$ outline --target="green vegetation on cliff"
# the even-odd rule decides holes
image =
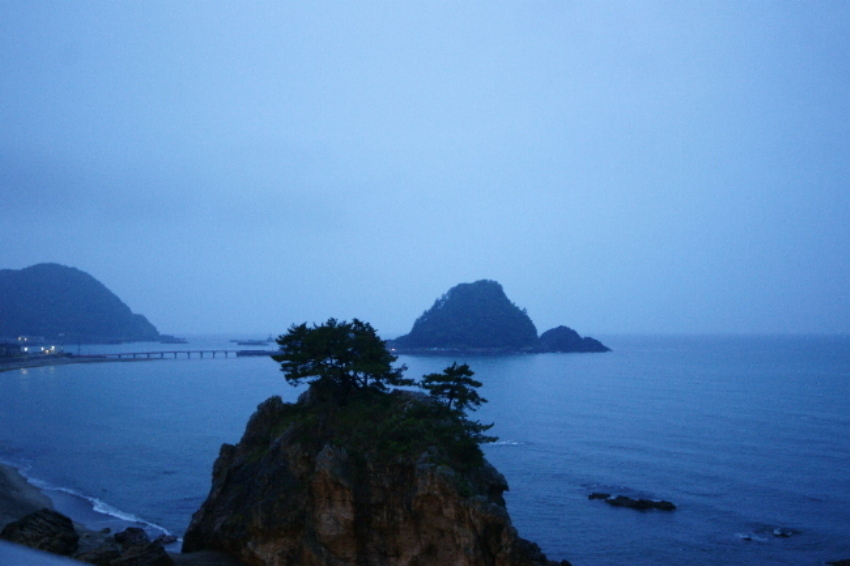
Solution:
[[[402,462],[413,463],[424,454],[429,454],[429,458],[458,471],[463,471],[482,464],[484,456],[478,444],[496,439],[482,435],[480,430],[492,427],[468,420],[456,412],[421,393],[399,390],[383,394],[373,390],[356,391],[341,404],[333,391],[326,388],[326,384],[314,384],[301,402],[294,404],[283,404],[277,421],[272,429],[276,435],[284,433],[317,452],[326,443],[344,449],[357,460],[389,464]],[[256,458],[264,456],[269,444],[264,444]]]
[[[392,363],[397,359],[388,350],[371,325],[356,319],[349,323],[331,318],[325,324],[308,327],[306,323],[291,326],[287,333],[276,340],[281,352],[271,357],[280,363],[286,380],[294,386],[306,379],[310,384],[319,381],[329,382],[344,397],[356,389],[372,389],[384,392],[388,386],[412,385],[412,380],[403,378],[404,367],[393,368]]]
[[[288,332],[277,339],[281,351],[272,358],[280,363],[285,379],[294,386],[306,381],[311,387],[302,403],[288,406],[281,412],[287,416],[274,427],[279,431],[292,426],[306,442],[323,443],[332,439],[334,444],[363,457],[382,459],[414,459],[427,450],[437,450],[452,467],[464,468],[482,463],[484,457],[478,445],[496,439],[482,434],[492,426],[469,420],[466,411],[473,411],[486,401],[474,390],[482,384],[472,379],[473,373],[466,364],[453,364],[441,373],[424,376],[421,384],[402,376],[407,367],[392,367],[397,357],[390,353],[371,325],[355,319],[351,323],[332,318],[320,325],[293,325]],[[388,386],[408,386],[419,385],[431,395],[410,391],[389,391]]]
[[[47,340],[64,342],[133,341],[156,340],[160,338],[158,331],[144,316],[132,313],[129,307],[94,277],[80,270],[56,264],[39,264],[20,270],[0,269],[0,337],[11,338],[23,335],[43,337]]]

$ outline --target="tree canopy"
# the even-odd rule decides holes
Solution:
[[[487,403],[486,399],[480,397],[475,388],[482,387],[482,382],[472,379],[473,373],[467,364],[458,365],[456,362],[442,372],[424,375],[420,385],[428,391],[431,396],[446,404],[449,409],[454,409],[464,414],[467,410],[476,410],[483,403]]]
[[[291,326],[286,334],[275,340],[280,347],[279,353],[271,357],[280,363],[286,380],[294,386],[305,380],[311,384],[321,381],[330,384],[344,396],[352,390],[367,389],[386,391],[388,386],[412,385],[413,381],[403,377],[405,366],[395,368],[391,365],[398,359],[390,353],[371,325],[357,319],[347,322],[330,318],[327,322],[310,327],[305,323]]]
[[[480,397],[475,389],[483,384],[471,378],[474,374],[467,364],[454,364],[439,374],[428,374],[419,382],[403,377],[406,366],[392,367],[397,357],[391,353],[370,324],[354,319],[350,323],[332,318],[322,324],[309,326],[305,323],[291,326],[286,334],[278,337],[279,352],[271,357],[280,363],[286,380],[293,386],[305,381],[322,393],[318,397],[336,400],[339,406],[361,407],[355,412],[363,417],[350,422],[348,435],[354,437],[367,430],[373,435],[370,440],[379,446],[404,447],[408,448],[426,442],[437,442],[459,453],[472,450],[471,454],[481,456],[477,444],[495,441],[495,437],[482,434],[493,426],[467,419],[466,410],[474,411],[487,400]],[[417,402],[398,415],[381,416],[390,396],[385,394],[390,387],[409,386],[420,386],[429,392],[432,402]],[[413,443],[410,435],[420,439]],[[385,423],[375,429],[377,422]]]
[[[419,385],[424,389],[428,391],[431,397],[441,403],[449,413],[453,414],[461,424],[467,436],[478,444],[497,441],[496,437],[484,435],[483,433],[493,427],[493,424],[483,424],[478,421],[468,420],[466,410],[473,411],[488,401],[478,395],[476,388],[481,387],[482,383],[471,378],[474,374],[466,363],[459,365],[455,362],[440,373],[424,375]]]

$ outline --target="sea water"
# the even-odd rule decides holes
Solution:
[[[441,370],[455,361],[467,362],[484,385],[479,393],[490,401],[472,416],[491,423],[499,441],[485,448],[486,456],[508,479],[507,506],[520,535],[538,543],[550,559],[568,559],[576,566],[676,564],[773,565],[816,565],[850,556],[850,337],[734,337],[612,336],[602,340],[615,351],[603,354],[551,354],[454,358],[401,356],[411,378]],[[197,358],[57,366],[0,373],[0,460],[17,466],[70,510],[91,523],[112,519],[139,522],[151,531],[181,535],[209,490],[212,464],[222,443],[237,443],[255,406],[275,393],[293,402],[301,389],[287,386],[276,364],[268,358]],[[592,491],[672,501],[678,508],[670,512],[615,508],[587,497]],[[189,344],[171,349],[235,348],[221,337],[194,337]],[[160,344],[104,346],[98,350],[161,350]]]

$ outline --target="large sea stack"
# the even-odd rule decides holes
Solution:
[[[184,538],[183,552],[217,550],[253,566],[357,566],[367,564],[385,566],[553,566],[535,544],[521,539],[512,525],[501,494],[508,488],[505,479],[472,446],[447,442],[421,444],[421,439],[437,436],[444,423],[427,418],[430,400],[422,394],[397,391],[371,399],[351,398],[341,405],[312,386],[295,405],[273,397],[259,405],[238,445],[223,445],[214,466],[211,493],[193,518]]]
[[[537,342],[537,330],[527,313],[511,302],[498,282],[490,280],[481,280],[473,283],[464,283],[457,285],[435,301],[434,305],[420,316],[414,323],[411,332],[394,340],[392,346],[398,349],[421,349],[493,350],[518,351],[533,349]]]
[[[160,336],[156,328],[142,315],[132,313],[129,307],[103,284],[90,275],[78,269],[57,264],[45,263],[18,270],[0,269],[0,339],[22,336],[41,337],[48,341],[75,343],[158,340]]]
[[[388,343],[398,353],[420,354],[425,353],[565,353],[606,352],[610,349],[593,338],[583,337],[570,328],[562,326],[546,331],[538,338],[536,327],[527,313],[509,300],[500,284],[491,280],[480,280],[475,282],[456,285],[440,298],[414,322],[411,332]]]

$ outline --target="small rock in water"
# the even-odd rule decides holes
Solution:
[[[654,509],[666,511],[672,511],[676,509],[675,505],[668,501],[656,501],[645,499],[634,499],[621,495],[614,498],[609,498],[605,500],[609,505],[617,507],[624,507],[643,511],[644,510]]]
[[[767,540],[764,538],[759,536],[751,532],[746,533],[739,533],[735,536],[744,541],[751,541],[764,542]]]
[[[606,500],[610,498],[612,496],[608,493],[596,492],[592,492],[588,497],[589,500],[601,499]]]
[[[793,530],[780,527],[773,530],[773,536],[781,538],[786,538],[790,537],[795,533]]]

